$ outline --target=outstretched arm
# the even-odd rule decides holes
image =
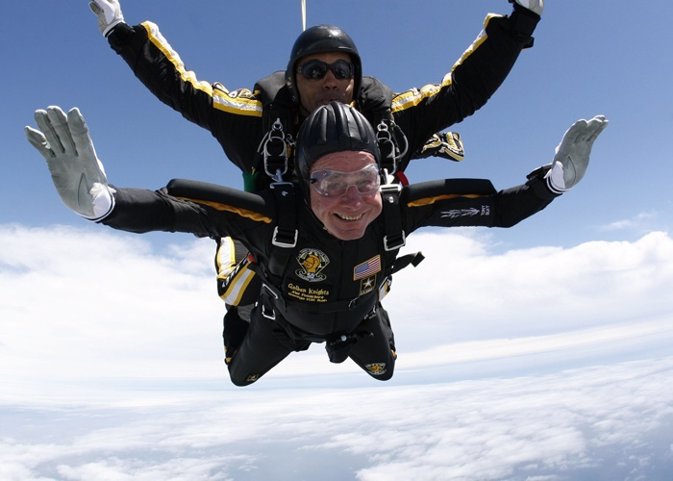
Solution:
[[[406,189],[406,194],[403,200],[411,220],[411,230],[421,226],[473,226],[510,227],[543,209],[554,199],[574,186],[583,178],[588,166],[592,146],[597,137],[605,128],[608,122],[605,116],[599,115],[587,121],[583,119],[577,121],[567,130],[558,146],[552,163],[543,166],[533,171],[525,184],[496,192],[489,181],[474,179],[453,179],[413,185]]]
[[[35,116],[38,128],[26,127],[26,133],[29,141],[45,159],[58,193],[65,204],[81,216],[94,221],[99,221],[116,229],[139,233],[158,231],[191,233],[200,236],[221,237],[227,235],[239,235],[244,239],[246,231],[270,224],[273,207],[261,196],[209,184],[185,181],[172,181],[167,188],[156,191],[141,189],[113,188],[108,183],[102,164],[96,154],[87,124],[79,110],[75,107],[66,114],[60,107],[52,106],[44,110],[37,110]]]
[[[88,219],[97,221],[103,219],[112,212],[115,204],[113,189],[109,186],[103,166],[96,154],[86,122],[78,109],[73,107],[67,114],[59,107],[51,106],[44,110],[36,110],[35,118],[39,131],[26,125],[25,130],[28,140],[46,160],[55,187],[60,197],[67,206],[80,215]]]
[[[165,192],[140,189],[115,189],[109,186],[102,164],[98,158],[85,120],[77,108],[72,109],[66,114],[59,106],[51,106],[44,110],[36,110],[35,117],[39,130],[29,127],[24,128],[29,141],[45,159],[57,191],[64,203],[78,214],[90,220],[102,222],[116,229],[139,233],[154,231],[175,231],[180,230],[208,236],[211,232],[202,225],[207,224],[202,218],[207,216],[200,207],[188,202],[182,202],[169,196]],[[175,226],[178,212],[185,226]]]
[[[162,102],[179,113],[188,120],[210,131],[223,148],[227,157],[244,172],[250,172],[262,131],[262,105],[247,88],[231,92],[219,83],[212,83],[198,78],[194,72],[188,69],[179,55],[163,36],[156,24],[146,21],[139,25],[132,26],[125,23],[118,0],[91,0],[90,7],[97,18],[100,29],[115,52],[121,56],[139,80]]]
[[[512,0],[513,10],[509,16],[490,14],[486,17],[483,29],[477,38],[465,51],[439,83],[429,84],[419,89],[413,88],[395,95],[393,99],[392,110],[397,125],[403,130],[409,142],[409,152],[416,152],[434,132],[445,129],[473,114],[487,103],[507,77],[522,50],[532,44],[532,36],[542,12],[542,0]],[[409,159],[405,158],[402,163],[404,168]]]
[[[139,233],[153,231],[175,231],[175,212],[179,203],[162,192],[139,189],[115,189],[109,186],[102,164],[98,158],[86,123],[80,111],[75,107],[66,114],[59,106],[51,106],[44,110],[36,110],[35,117],[39,130],[27,126],[25,130],[29,141],[45,159],[58,194],[66,205],[78,214],[90,220],[104,223],[117,229]],[[184,203],[183,211],[188,211],[190,204]]]
[[[588,166],[593,143],[601,132],[607,127],[608,122],[605,116],[599,115],[589,120],[581,119],[573,123],[563,136],[555,151],[555,155],[551,164],[545,165],[531,173],[526,184],[499,192],[496,199],[494,226],[509,227],[541,210],[559,195],[571,189],[583,178]]]

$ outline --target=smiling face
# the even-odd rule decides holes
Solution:
[[[315,188],[310,187],[310,203],[312,211],[323,224],[326,230],[335,237],[343,241],[356,240],[362,238],[369,224],[382,213],[382,199],[378,189],[373,192],[363,194],[358,189],[358,184],[349,185],[343,195],[333,196],[326,196],[319,194]],[[325,155],[316,161],[311,168],[311,173],[326,170],[332,170],[344,173],[355,173],[370,165],[375,164],[374,156],[368,152],[360,151],[342,151]]]
[[[300,104],[305,114],[311,113],[320,106],[328,104],[331,101],[338,101],[348,105],[353,100],[354,82],[354,78],[338,79],[335,77],[333,72],[328,70],[325,76],[321,79],[308,79],[298,72],[296,75],[296,85],[299,95]],[[332,52],[330,53],[324,53],[308,55],[300,59],[297,64],[299,68],[305,63],[314,59],[320,60],[328,64],[332,64],[338,60],[344,60],[350,62],[351,58],[347,53]]]

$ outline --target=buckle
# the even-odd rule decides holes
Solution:
[[[397,183],[382,183],[380,186],[380,192],[383,197],[387,194],[395,194],[399,193],[402,189],[402,188],[401,184]]]
[[[281,233],[277,225],[274,229],[272,237],[272,245],[284,248],[292,248],[296,246],[298,235],[298,231],[296,228],[294,231],[294,235],[292,240],[287,240],[288,234],[290,238],[293,235],[286,231]],[[280,239],[281,235],[284,239]]]
[[[275,310],[272,308],[269,309],[264,303],[262,303],[261,308],[261,313],[264,318],[274,321],[276,320]]]
[[[275,320],[276,318],[275,309],[272,307],[268,307],[266,300],[262,297],[260,301],[261,307],[261,312],[262,316],[270,320]],[[262,291],[265,291],[276,300],[279,300],[279,295],[267,284],[262,282]]]
[[[267,284],[266,283],[262,283],[262,289],[265,289],[273,298],[277,300],[279,299],[279,295]]]
[[[288,194],[284,192],[289,188],[293,188],[294,186],[293,182],[288,181],[278,180],[274,180],[274,182],[270,183],[269,186],[272,190],[278,188],[282,189],[281,195],[284,197],[288,195]]]
[[[384,251],[390,251],[398,249],[406,245],[406,239],[405,232],[402,230],[399,239],[394,239],[389,243],[387,234],[383,236]]]

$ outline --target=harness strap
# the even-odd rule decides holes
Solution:
[[[296,303],[291,301],[288,303],[275,288],[264,282],[261,290],[259,304],[261,315],[270,320],[283,329],[287,333],[289,337],[295,341],[306,341],[320,343],[334,339],[334,335],[321,335],[308,332],[296,326],[288,321],[286,317],[286,310],[289,304],[292,309],[310,311],[300,303]],[[343,311],[354,306],[348,306],[352,301],[344,302],[332,302],[326,305],[321,303],[320,309],[321,313]],[[374,293],[372,293],[361,297],[364,298]],[[368,314],[363,317],[366,318]]]
[[[283,176],[291,173],[291,161],[294,145],[293,134],[296,122],[296,107],[292,101],[291,94],[285,85],[285,71],[278,71],[256,82],[254,89],[254,93],[263,104],[262,127],[265,133],[257,149],[257,157],[253,172],[253,180],[248,182],[252,190],[256,191],[268,185],[269,179],[279,180],[279,175]],[[258,177],[263,172],[268,177],[264,179]]]
[[[399,184],[394,183],[392,184],[385,184],[380,187],[383,205],[383,216],[385,233],[383,239],[384,249],[386,252],[398,250],[406,244],[406,235],[402,227],[399,205],[399,199],[402,186]]]
[[[296,245],[298,236],[297,221],[297,206],[296,195],[293,183],[280,181],[270,184],[277,206],[277,223],[274,229],[271,244],[270,254],[268,264],[268,269],[271,275],[276,278],[280,278],[288,261],[293,249]]]
[[[265,281],[262,285],[262,295],[271,303],[271,307],[277,308],[280,313],[285,313],[289,309],[306,312],[313,312],[318,310],[322,313],[329,313],[349,311],[355,309],[372,297],[376,295],[375,289],[368,293],[349,300],[334,301],[321,303],[318,308],[299,302],[289,301],[283,298],[282,294],[277,287]]]

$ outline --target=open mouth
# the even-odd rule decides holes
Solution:
[[[333,214],[341,220],[349,222],[353,222],[358,221],[362,219],[364,215],[364,213],[361,214],[357,216],[350,216],[338,213]]]

